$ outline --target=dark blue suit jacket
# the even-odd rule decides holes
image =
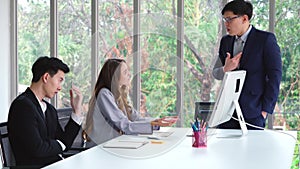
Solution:
[[[62,149],[60,145],[56,140],[60,140],[68,149],[72,144],[79,131],[80,127],[77,123],[70,118],[70,119],[64,130],[64,132],[59,123],[56,109],[50,104],[45,101],[47,105],[47,108],[45,114],[46,118],[44,115],[37,99],[33,92],[28,87],[27,90],[16,98],[12,103],[9,111],[8,122],[8,126],[9,140],[11,144],[16,160],[17,165],[26,166],[28,165],[38,167],[44,166],[59,160],[60,159],[59,154],[62,153]]]
[[[242,91],[239,99],[239,103],[243,113],[245,119],[255,118],[261,115],[262,110],[272,114],[278,97],[280,83],[282,75],[282,65],[280,49],[278,45],[274,34],[256,29],[257,28],[252,27],[244,46],[241,59],[240,64],[239,70],[246,70],[246,77]],[[229,52],[232,56],[235,37],[229,35],[225,35],[221,40],[220,44],[219,53],[219,58],[220,60],[216,62],[215,68],[222,67],[225,63],[226,53]]]

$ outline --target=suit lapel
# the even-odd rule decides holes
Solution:
[[[51,118],[49,113],[52,113],[50,112],[49,111],[48,106],[45,112],[45,118],[47,129],[48,137],[49,135],[52,139],[51,134],[52,133],[54,133],[51,129],[50,125],[51,127]]]
[[[30,98],[37,109],[38,111],[38,113],[41,119],[45,122],[45,118],[40,105],[36,97],[32,91],[31,92],[30,88],[27,88],[25,92],[26,92],[29,98]]]
[[[242,55],[240,63],[240,67],[244,67],[242,66],[245,65],[251,56],[250,57],[249,53],[251,50],[252,46],[255,46],[257,42],[256,43],[254,38],[255,38],[256,29],[253,26],[252,29],[249,34],[246,41],[244,46]]]

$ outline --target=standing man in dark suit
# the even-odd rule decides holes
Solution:
[[[216,63],[213,70],[213,76],[217,79],[221,80],[223,77],[225,72],[237,70],[246,70],[246,77],[242,91],[239,99],[239,103],[246,122],[250,123],[257,126],[265,127],[265,122],[268,114],[272,114],[276,103],[279,92],[279,88],[282,75],[282,65],[280,49],[274,34],[256,29],[256,28],[249,23],[253,12],[253,7],[250,2],[242,0],[235,0],[226,4],[222,11],[223,19],[228,35],[226,35],[221,39],[219,51],[219,58]],[[231,128],[235,129],[240,128],[239,123],[232,119],[231,120],[220,125],[220,128]],[[253,128],[248,126],[248,129],[255,129]]]
[[[69,67],[58,58],[40,57],[35,62],[32,67],[33,76],[31,85],[27,88],[25,92],[18,96],[11,104],[8,117],[8,128],[9,138],[16,160],[17,166],[26,166],[29,168],[33,167],[33,168],[45,166],[61,159],[61,155],[63,151],[68,149],[72,144],[80,128],[82,121],[81,109],[82,95],[79,89],[73,86],[70,92],[71,105],[74,112],[71,117],[64,130],[60,126],[56,109],[43,98],[53,98],[62,88],[62,84],[64,80],[65,73],[69,73]]]

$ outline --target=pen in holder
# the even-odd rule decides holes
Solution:
[[[197,118],[196,120],[193,124],[191,121],[192,130],[193,128],[193,134],[194,132],[192,139],[192,147],[196,147],[199,148],[204,147],[202,148],[207,147],[207,129],[206,122],[203,122],[203,120],[200,122]]]
[[[193,132],[194,134],[192,138],[192,147],[200,148],[204,148],[207,147],[207,136],[206,131],[195,131]]]

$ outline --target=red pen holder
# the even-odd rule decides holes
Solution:
[[[204,131],[200,132],[202,131],[194,131],[194,134],[192,138],[192,147],[200,148],[204,148],[207,147],[207,133]]]

